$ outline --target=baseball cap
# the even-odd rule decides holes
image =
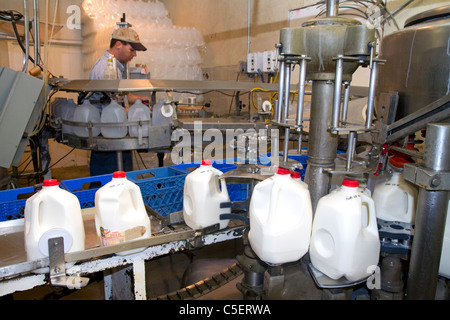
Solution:
[[[132,29],[128,27],[123,27],[115,30],[112,34],[112,39],[115,39],[127,42],[128,43],[137,51],[145,51],[148,49],[143,45],[141,44],[137,32]]]

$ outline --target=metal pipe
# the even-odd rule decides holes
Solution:
[[[289,102],[290,86],[291,68],[291,64],[286,62],[285,67],[285,78],[284,99],[284,107],[282,121],[287,124],[289,113]],[[288,154],[289,142],[290,131],[289,127],[286,127],[285,130],[284,141],[283,162],[286,163],[288,158]]]
[[[412,300],[425,299],[435,299],[444,234],[449,200],[449,190],[428,190],[422,187],[420,189],[417,203],[415,225],[415,233],[411,250],[411,255],[407,286],[407,298]],[[450,170],[450,152],[448,149],[448,144],[450,140],[450,124],[428,124],[427,129],[423,165],[425,169],[437,172]]]
[[[347,120],[348,108],[348,105],[350,97],[350,86],[349,82],[345,82],[344,97],[343,105],[342,107],[341,120],[344,124]]]
[[[305,93],[306,71],[306,60],[301,58],[300,62],[299,83],[298,97],[297,110],[297,126],[301,126],[303,119],[302,114],[303,116],[304,100]]]
[[[25,51],[24,55],[22,72],[27,72],[28,68],[29,48],[29,30],[28,5],[28,0],[24,0],[24,26],[25,46]]]
[[[353,159],[356,142],[356,134],[354,131],[350,131],[348,135],[347,157],[346,160],[346,170],[350,170],[352,166]]]
[[[328,194],[330,176],[324,169],[334,167],[338,142],[338,135],[331,133],[328,129],[331,123],[334,87],[332,81],[313,81],[312,88],[310,123],[308,150],[308,157],[307,178],[310,192],[313,211],[314,213],[318,200],[323,196]]]
[[[336,61],[336,72],[334,92],[333,108],[332,119],[332,125],[331,123],[333,133],[336,133],[336,128],[339,127],[339,115],[341,103],[342,80],[343,66],[343,59],[342,55],[339,55],[337,60]]]
[[[370,74],[369,91],[367,107],[366,114],[366,123],[365,125],[366,129],[370,129],[371,127],[373,115],[374,108],[375,90],[376,88],[377,70],[378,63],[375,61],[373,61],[374,46],[375,45],[371,44],[371,54],[370,67],[371,69]]]
[[[339,0],[327,0],[327,4],[326,15],[328,17],[334,17],[338,15],[338,12]]]
[[[290,87],[291,67],[290,63],[285,63],[285,82],[283,95],[284,97],[284,107],[283,112],[282,121],[286,123],[289,115],[289,101]]]
[[[284,89],[285,83],[284,85],[285,78],[284,80],[285,68],[285,63],[284,61],[280,61],[280,70],[279,68],[280,73],[278,94],[278,104],[276,118],[279,123],[281,122],[281,112],[283,104]]]
[[[299,136],[298,141],[298,153],[301,154],[302,144],[302,127],[303,117],[304,99],[305,93],[306,71],[306,61],[305,59],[301,59],[299,65],[300,63],[299,78],[298,103],[297,104],[297,123]]]
[[[34,0],[34,23],[33,27],[34,33],[34,66],[35,66],[39,65],[40,51],[40,30],[39,9],[39,0]]]

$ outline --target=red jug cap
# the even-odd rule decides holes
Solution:
[[[356,180],[348,179],[344,179],[342,185],[348,187],[358,187],[359,185],[358,181]]]
[[[211,165],[211,163],[212,165],[211,160],[207,160],[209,159],[205,160],[202,160],[201,165]]]
[[[113,172],[113,178],[125,178],[126,176],[124,171],[117,171]]]
[[[290,174],[290,170],[285,168],[279,167],[278,168],[276,172],[277,174],[282,175],[288,175]]]
[[[296,171],[292,171],[291,173],[291,177],[296,179],[301,178],[301,177],[300,173]]]
[[[57,186],[59,185],[59,181],[58,183],[57,179],[47,179],[43,181],[43,186],[46,187]]]

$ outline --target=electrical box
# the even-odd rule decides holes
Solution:
[[[44,84],[43,80],[32,77],[25,73],[16,71],[9,68],[0,66],[0,149],[2,150],[0,154],[0,167],[9,168],[11,165],[18,166],[28,143],[28,136],[33,131],[40,114],[45,103],[44,90]]]
[[[277,50],[274,50],[270,51],[264,51],[262,55],[262,64],[263,66],[262,71],[265,72],[276,72],[277,68]]]
[[[262,72],[263,55],[262,52],[257,52],[253,53],[249,53],[247,56],[247,73],[255,73]]]

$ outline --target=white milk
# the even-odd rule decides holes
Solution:
[[[73,117],[73,121],[76,122],[89,123],[87,122],[97,123],[101,122],[100,112],[99,112],[98,108],[93,105],[87,100],[85,100],[82,105],[79,106],[75,109]],[[85,126],[74,126],[73,130],[75,135],[82,137],[89,137],[89,129],[87,125]],[[92,128],[92,136],[98,136],[100,133],[100,129],[97,125]]]
[[[230,214],[231,208],[220,208],[220,203],[226,202],[230,202],[225,180],[220,178],[220,188],[219,185],[219,176],[223,174],[220,170],[214,168],[209,160],[203,160],[200,167],[188,174],[185,179],[183,198],[183,214],[186,225],[195,230],[200,229],[220,223],[220,229],[227,228],[230,219],[220,220],[220,214]]]
[[[151,237],[151,227],[150,220],[147,214],[139,186],[127,179],[123,171],[115,171],[112,180],[99,189],[95,194],[95,222],[97,235],[101,245],[106,246],[119,244],[130,241],[143,239]],[[146,248],[138,248],[115,253],[119,255],[126,255],[142,251]]]
[[[380,246],[374,202],[367,194],[359,189],[357,181],[344,179],[342,186],[323,197],[318,202],[313,222],[310,249],[311,262],[314,267],[329,277],[335,280],[344,277],[350,281],[357,281],[369,276],[368,268],[377,265],[380,251]]]
[[[25,248],[28,261],[40,259],[48,256],[48,239],[59,237],[64,237],[64,253],[71,252],[81,251],[85,249],[85,233],[80,204],[77,197],[69,192],[60,188],[57,180],[53,179],[44,180],[42,190],[27,199],[25,207],[24,222],[24,230]],[[36,273],[48,272],[48,268],[42,268],[35,271]],[[69,267],[75,263],[71,263],[66,265]]]
[[[281,168],[278,169],[274,176],[258,183],[254,188],[250,204],[250,223],[249,240],[252,248],[260,259],[270,264],[280,264],[299,260],[308,251],[310,240],[312,220],[312,209],[309,190],[297,181],[291,178],[289,170]]]
[[[150,110],[148,106],[144,105],[139,99],[129,108],[128,115],[128,122],[144,121],[148,121],[151,119]],[[148,132],[149,124],[144,124],[146,125],[138,126],[139,125],[129,127],[129,133],[131,137],[139,137],[139,129],[142,128],[141,137],[148,137],[149,133]]]
[[[101,115],[101,123],[121,123],[125,124],[127,121],[127,116],[125,108],[121,106],[113,99],[110,104],[103,109]],[[101,126],[101,132],[104,138],[122,138],[126,136],[128,131],[127,126]]]
[[[394,172],[389,180],[376,185],[372,197],[375,204],[377,218],[388,221],[396,221],[408,223],[414,223],[415,217],[415,211],[418,192],[416,188],[403,179],[402,174],[398,172]]]

